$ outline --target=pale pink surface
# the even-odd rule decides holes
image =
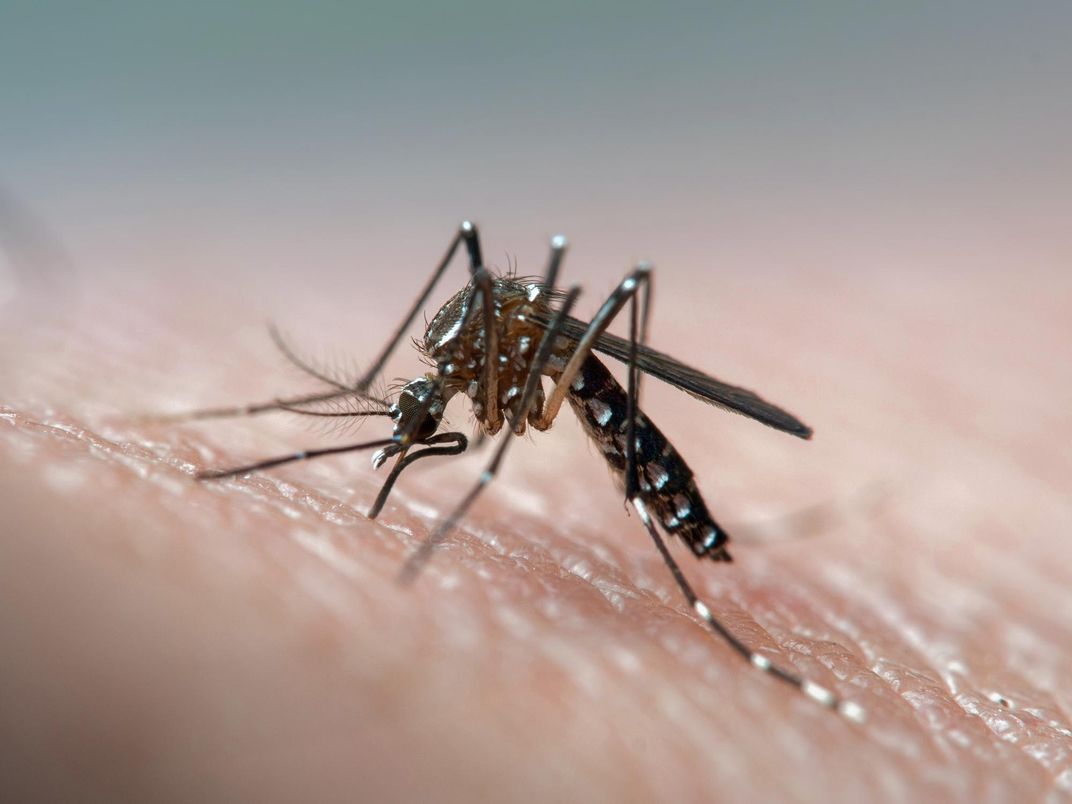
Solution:
[[[716,514],[739,534],[733,566],[700,565],[673,547],[711,607],[750,644],[865,707],[867,724],[852,725],[745,665],[690,617],[638,522],[627,516],[599,458],[565,410],[554,431],[515,445],[506,470],[412,590],[397,587],[394,575],[420,538],[477,475],[489,452],[410,472],[376,523],[362,517],[380,481],[362,455],[304,464],[217,485],[196,484],[191,472],[342,439],[269,418],[168,427],[132,424],[124,414],[264,399],[303,386],[271,351],[263,314],[289,310],[284,325],[296,338],[366,359],[405,305],[392,278],[355,296],[346,287],[315,303],[290,299],[287,281],[269,276],[252,306],[197,285],[137,284],[103,298],[93,290],[65,325],[11,320],[3,330],[0,466],[5,527],[0,553],[0,769],[10,790],[107,798],[216,798],[710,800],[1023,800],[1072,793],[1070,527],[1072,282],[1067,276],[941,275],[720,275],[658,274],[654,344],[785,405],[816,427],[815,442],[806,445],[647,382],[645,408],[684,452]],[[613,281],[608,273],[585,296],[589,313]],[[413,356],[403,354],[391,376],[419,372]],[[452,423],[467,431],[468,411],[451,408]],[[586,280],[584,268],[567,262],[567,280]],[[373,438],[383,429],[370,422],[356,439]],[[791,516],[818,502],[818,516]]]

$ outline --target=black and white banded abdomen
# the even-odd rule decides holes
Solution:
[[[641,500],[667,533],[683,540],[698,557],[707,556],[714,560],[727,561],[731,559],[725,548],[729,537],[713,520],[697,488],[691,469],[658,428],[638,409],[635,428],[637,465]],[[588,434],[599,447],[623,489],[626,467],[627,393],[598,358],[590,355],[582,365],[568,392],[568,400]]]

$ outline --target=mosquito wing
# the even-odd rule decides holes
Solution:
[[[637,365],[640,370],[685,391],[696,398],[753,419],[771,427],[804,439],[811,438],[812,429],[786,411],[766,401],[752,391],[725,383],[652,348],[637,344]],[[602,333],[594,343],[594,350],[626,363],[630,360],[630,340],[608,333]],[[563,334],[578,341],[588,328],[588,324],[572,317],[566,317]]]

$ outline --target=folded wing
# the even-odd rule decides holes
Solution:
[[[723,382],[683,363],[670,356],[649,347],[637,344],[637,365],[640,370],[685,391],[698,399],[745,416],[771,427],[804,439],[811,438],[812,429],[788,412],[766,401],[752,391]],[[594,350],[628,364],[631,349],[629,340],[609,333],[603,333],[594,344]],[[575,318],[566,317],[563,335],[579,340],[587,329],[588,324]]]

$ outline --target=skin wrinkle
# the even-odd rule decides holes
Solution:
[[[103,797],[121,787],[145,797],[162,788],[246,797],[319,789],[416,796],[434,791],[458,799],[496,792],[508,798],[577,797],[583,791],[624,800],[776,797],[808,801],[819,789],[840,800],[1036,798],[1068,780],[1072,743],[1063,675],[1060,571],[1046,540],[1008,543],[1001,522],[1017,522],[1042,535],[1066,523],[1048,501],[1051,479],[1015,474],[1028,457],[1001,452],[1030,442],[1004,436],[1000,449],[980,448],[975,428],[918,439],[921,412],[894,395],[907,451],[860,412],[845,413],[836,399],[816,405],[819,455],[785,451],[765,433],[687,402],[677,410],[720,429],[716,457],[693,445],[687,454],[717,509],[780,511],[839,492],[792,494],[816,478],[906,468],[938,482],[893,483],[899,497],[873,511],[827,518],[815,530],[740,548],[734,566],[712,569],[671,546],[710,607],[747,643],[866,707],[868,723],[855,728],[746,666],[692,619],[634,517],[629,517],[576,425],[556,422],[555,433],[517,445],[505,472],[411,590],[398,589],[393,578],[416,543],[476,476],[490,451],[409,473],[377,523],[362,516],[382,480],[361,457],[328,459],[216,484],[196,485],[190,473],[314,444],[317,436],[283,418],[162,427],[132,423],[115,409],[166,410],[223,400],[252,401],[279,391],[265,336],[200,349],[206,338],[182,319],[143,310],[144,344],[124,344],[124,319],[103,307],[56,358],[46,337],[29,342],[0,413],[0,468],[14,532],[35,538],[2,540],[0,637],[17,661],[2,668],[6,687],[24,691],[9,726],[26,746],[22,771],[0,770],[25,785],[41,784],[41,757],[55,757],[60,744],[29,726],[33,719],[69,725],[75,710],[83,727],[67,730],[57,786],[86,784]],[[820,331],[815,337],[835,355],[828,368],[860,376],[849,397],[890,394],[884,371],[908,372],[912,362],[870,370]],[[649,381],[645,409],[673,428],[674,404]],[[983,490],[999,478],[1006,491],[995,506],[976,493],[961,471],[977,464]],[[511,508],[510,488],[533,490],[553,508]],[[776,366],[752,345],[741,360],[757,359],[756,377]],[[861,463],[853,454],[862,440],[880,461]],[[968,541],[948,538],[959,526],[980,531]],[[1013,701],[1011,710],[986,697],[994,690]],[[801,360],[824,370],[803,342]],[[956,468],[960,488],[945,479]]]

